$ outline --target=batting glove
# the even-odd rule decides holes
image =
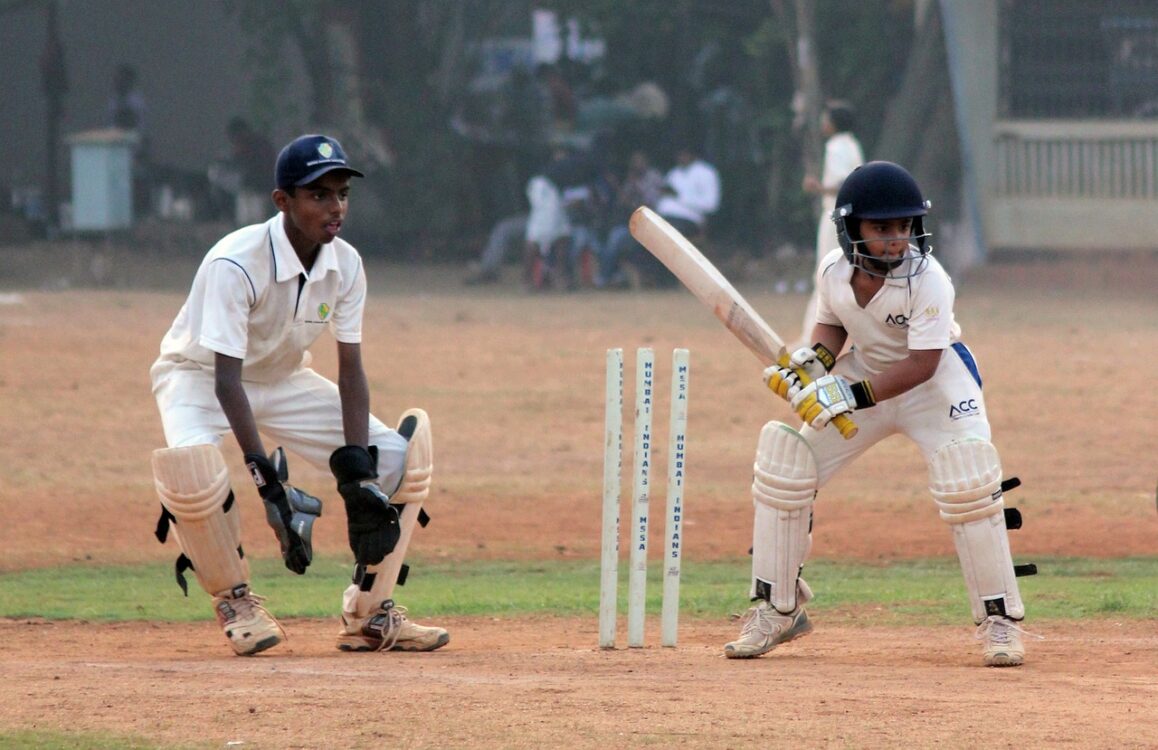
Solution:
[[[792,407],[801,418],[805,422],[815,429],[821,429],[838,415],[850,413],[859,408],[868,408],[876,403],[871,386],[867,380],[851,383],[841,375],[826,375],[803,387],[790,402]]]
[[[782,398],[789,401],[799,393],[803,385],[826,375],[836,361],[830,350],[818,343],[814,348],[801,347],[789,355],[783,356],[778,363],[764,370],[763,379],[766,386]]]

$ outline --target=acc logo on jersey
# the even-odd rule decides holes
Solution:
[[[980,413],[980,407],[975,399],[970,398],[951,405],[949,411],[949,418],[952,420],[957,420],[969,417],[976,416]]]
[[[324,302],[318,305],[317,312],[318,316],[321,321],[325,321],[328,317],[331,311],[330,305]]]
[[[886,317],[885,324],[891,328],[907,328],[908,326],[909,317],[902,313],[898,314],[891,314]]]

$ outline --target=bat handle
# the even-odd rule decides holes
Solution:
[[[832,423],[838,430],[844,439],[851,439],[856,435],[859,429],[855,422],[845,414],[841,414],[832,419]],[[776,362],[782,367],[789,367],[790,356],[786,351],[782,350]],[[806,385],[812,380],[802,371],[797,371],[802,385]]]
[[[832,419],[833,423],[844,439],[850,439],[856,435],[859,428],[851,418],[845,414],[841,414]]]

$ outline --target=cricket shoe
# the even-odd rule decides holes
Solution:
[[[213,601],[217,619],[234,651],[239,655],[247,656],[261,652],[279,644],[286,636],[285,632],[277,621],[262,605],[263,598],[251,592],[247,584],[242,584],[222,595],[214,596]]]
[[[985,666],[997,667],[1020,666],[1024,663],[1025,650],[1021,635],[1030,635],[1011,619],[997,615],[993,615],[986,618],[979,626],[975,635],[976,639],[984,642],[983,661]]]
[[[813,627],[804,609],[799,606],[792,614],[783,615],[772,607],[768,601],[759,600],[756,605],[750,608],[744,617],[740,637],[735,641],[725,644],[724,653],[727,658],[751,658],[764,654],[779,645],[811,633]]]
[[[358,618],[347,612],[342,613],[342,626],[338,636],[338,649],[345,651],[399,651],[422,652],[435,650],[449,643],[449,634],[445,629],[419,625],[407,619],[405,607],[395,605],[392,599],[386,599],[378,610],[363,618]]]

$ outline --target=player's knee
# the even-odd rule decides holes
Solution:
[[[940,511],[941,518],[950,524],[961,524],[999,514],[1003,508],[1001,485],[1002,469],[996,449],[989,441],[977,439],[950,442],[933,453],[929,461],[929,475],[930,489]]]
[[[405,463],[405,469],[400,482],[392,498],[393,503],[422,503],[428,497],[431,485],[433,465],[432,431],[429,417],[423,409],[413,408],[406,411],[401,417],[397,430],[408,442]]]
[[[808,507],[814,500],[818,484],[817,462],[811,446],[796,430],[781,422],[771,421],[764,425],[760,435],[754,467],[752,491],[754,502],[787,511],[797,510]]]

